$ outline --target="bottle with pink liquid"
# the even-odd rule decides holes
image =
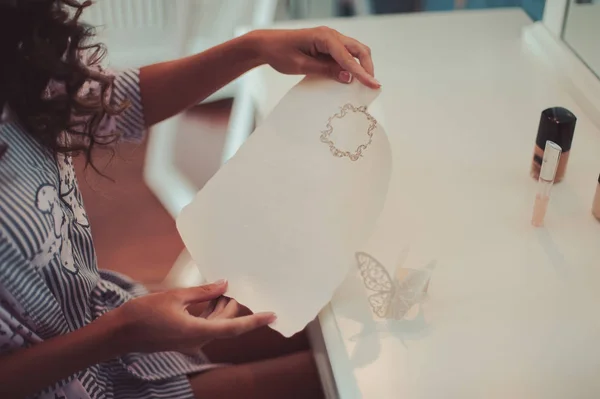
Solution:
[[[553,186],[556,175],[557,168],[560,160],[562,150],[560,146],[551,141],[546,141],[544,153],[538,180],[538,189],[534,205],[532,220],[532,226],[539,227],[543,226],[544,220],[550,197],[551,190]]]

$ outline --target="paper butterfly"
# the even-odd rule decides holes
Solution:
[[[356,256],[360,273],[364,284],[367,289],[374,292],[368,296],[369,303],[374,313],[381,318],[402,319],[407,312],[415,305],[424,299],[435,262],[431,262],[422,270],[403,268],[401,262],[397,268],[395,278],[392,278],[384,266],[369,254],[359,251]]]

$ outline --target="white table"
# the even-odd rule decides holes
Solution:
[[[329,397],[381,399],[394,398],[524,398],[531,399],[600,397],[600,356],[598,312],[592,312],[600,274],[600,224],[589,214],[600,166],[600,133],[545,66],[523,50],[520,31],[531,22],[521,10],[494,10],[311,21],[310,25],[328,25],[371,46],[378,77],[384,90],[370,110],[387,130],[394,155],[394,169],[386,204],[372,240],[363,248],[386,264],[393,264],[401,247],[410,248],[406,266],[415,268],[432,259],[437,262],[424,311],[412,321],[389,323],[373,320],[360,279],[353,272],[329,305],[322,312],[313,331],[316,356]],[[567,107],[579,117],[566,179],[554,188],[545,228],[535,229],[529,224],[536,186],[528,174],[540,111],[555,104]],[[246,75],[242,81],[253,102],[259,122],[299,78],[280,75],[265,66]],[[308,26],[306,21],[279,25],[286,28]]]

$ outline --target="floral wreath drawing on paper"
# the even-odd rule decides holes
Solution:
[[[372,142],[374,131],[377,126],[377,121],[371,114],[367,112],[366,106],[355,107],[354,105],[348,103],[341,107],[339,112],[331,116],[326,123],[326,129],[321,132],[320,141],[328,145],[331,152],[337,158],[348,157],[351,161],[355,161],[359,160],[365,150],[369,147]],[[336,147],[335,143],[332,141],[331,136],[334,130],[332,123],[333,119],[342,119],[347,115],[349,111],[355,113],[360,113],[364,114],[369,122],[366,134],[368,139],[365,143],[358,145],[354,152],[342,150]]]

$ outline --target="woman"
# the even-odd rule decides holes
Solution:
[[[247,332],[268,325],[276,318],[272,313],[245,314],[234,300],[226,297],[227,283],[223,281],[197,287],[151,294],[122,275],[98,270],[89,225],[75,178],[71,156],[81,152],[93,169],[92,151],[120,139],[139,140],[147,128],[190,107],[250,69],[265,63],[286,74],[323,74],[348,84],[353,76],[372,89],[380,86],[373,76],[373,66],[367,46],[327,28],[286,31],[256,31],[190,57],[114,74],[101,68],[102,47],[91,42],[93,32],[77,21],[89,1],[63,0],[0,0],[0,107],[5,114],[0,129],[0,330],[0,397],[85,398],[299,398],[320,396],[319,381],[309,352],[282,350],[273,355],[289,353],[281,357],[234,365],[212,363],[197,349],[214,340],[226,338],[225,351],[235,352],[250,343]],[[213,349],[217,360],[236,358]]]

